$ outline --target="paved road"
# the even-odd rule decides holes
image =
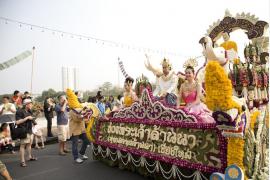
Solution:
[[[68,156],[59,156],[57,153],[58,144],[53,144],[51,145],[47,145],[45,149],[41,150],[35,150],[33,151],[36,157],[38,157],[38,161],[34,162],[27,162],[28,167],[22,169],[19,165],[19,155],[17,151],[15,155],[9,154],[0,154],[0,158],[6,165],[10,173],[15,180],[115,180],[120,180],[124,179],[133,180],[139,180],[144,178],[138,174],[127,171],[120,170],[116,168],[109,167],[102,163],[101,162],[92,160],[90,148],[86,149],[90,159],[86,161],[82,164],[75,164],[70,153]]]

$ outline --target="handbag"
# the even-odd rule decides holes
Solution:
[[[26,127],[22,126],[18,126],[14,124],[16,123],[10,123],[9,126],[10,126],[11,136],[12,140],[20,139],[24,139],[28,136],[27,135]]]

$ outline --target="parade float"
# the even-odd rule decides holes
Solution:
[[[136,80],[136,92],[141,99],[128,107],[122,108],[109,114],[106,118],[94,117],[87,130],[88,136],[92,143],[93,157],[111,166],[116,166],[122,169],[127,169],[157,179],[254,179],[268,179],[268,132],[269,128],[268,95],[268,56],[268,48],[269,38],[266,34],[268,25],[265,21],[260,21],[253,15],[243,13],[233,16],[227,11],[224,18],[214,23],[207,32],[207,36],[199,40],[203,48],[206,61],[204,65],[197,74],[197,78],[203,86],[206,94],[205,103],[212,112],[215,123],[203,123],[200,116],[187,112],[183,109],[169,106],[155,98],[152,93],[152,86],[145,77]],[[239,52],[236,43],[227,38],[219,47],[212,46],[222,34],[229,34],[237,29],[243,29],[251,43],[246,45],[244,52]],[[239,59],[238,53],[244,53],[246,59]]]

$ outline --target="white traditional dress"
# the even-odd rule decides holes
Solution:
[[[166,93],[168,93],[166,97],[165,98],[168,105],[176,105],[176,98],[177,100],[175,93],[176,93],[177,81],[177,77],[174,72],[170,72],[167,76],[163,75],[157,78],[156,81],[156,88],[153,93],[153,95],[159,98],[161,96]]]

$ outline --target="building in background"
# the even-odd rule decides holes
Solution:
[[[65,91],[66,91],[67,88],[69,88],[75,91],[79,90],[78,89],[78,68],[74,67],[62,67],[62,90]]]

